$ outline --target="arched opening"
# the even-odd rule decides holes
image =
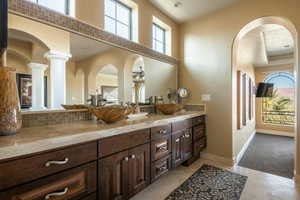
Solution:
[[[289,71],[293,77],[297,77],[298,63],[298,43],[296,27],[287,19],[280,17],[262,17],[251,22],[242,28],[236,37],[233,43],[232,54],[232,100],[233,144],[234,159],[237,164],[244,166],[250,142],[255,143],[256,133],[260,126],[261,117],[259,112],[264,112],[261,104],[265,103],[263,99],[259,98],[255,98],[255,87],[260,82],[267,81],[271,82],[280,77],[275,75],[269,79],[265,77],[271,74],[280,73],[282,76],[284,72]],[[291,178],[294,176],[294,166],[297,155],[293,147],[289,148],[292,153],[290,161],[282,160],[283,164],[289,165],[289,174],[281,174],[280,169],[277,174]],[[276,104],[282,103],[282,108],[291,107],[296,107],[295,111],[297,114],[297,105],[289,102],[297,102],[294,94],[294,99],[291,101],[281,98]],[[285,129],[280,129],[280,131],[274,131],[277,127],[273,126],[267,134],[283,133]],[[292,127],[290,130],[295,138],[295,143],[298,140],[296,127]],[[251,163],[259,166],[259,158],[254,160],[256,161]],[[291,80],[283,79],[286,84]],[[295,92],[297,89],[297,83],[296,88],[292,88]],[[267,158],[263,161],[266,163],[269,158]],[[284,118],[276,116],[279,120]],[[259,169],[255,169],[264,171],[263,167]],[[287,123],[280,121],[278,124]],[[264,120],[269,120],[265,116]],[[282,158],[278,158],[277,162]],[[269,171],[264,172],[273,173]]]
[[[118,70],[114,65],[110,64],[106,64],[108,65],[103,66],[96,75],[96,87],[97,93],[102,95],[102,96],[107,102],[107,104],[117,104],[119,101],[119,92],[118,94],[119,88],[118,74]]]

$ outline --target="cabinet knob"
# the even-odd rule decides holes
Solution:
[[[126,157],[123,159],[127,162],[129,159],[130,158]]]
[[[68,160],[70,159],[66,158],[62,161],[49,161],[45,163],[45,167],[50,167],[52,165],[63,165],[68,163],[70,161]]]
[[[137,157],[135,155],[131,155],[131,159],[135,159]]]
[[[178,138],[174,141],[177,143],[181,140]]]
[[[186,137],[184,138],[189,138],[191,136],[188,134],[183,135]]]
[[[51,199],[52,197],[56,197],[65,195],[68,191],[68,187],[66,187],[63,191],[59,192],[57,192],[51,193],[46,195],[44,199],[47,200]]]

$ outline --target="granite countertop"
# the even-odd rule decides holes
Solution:
[[[151,115],[145,119],[133,120],[126,120],[111,124],[101,124],[95,121],[82,121],[73,123],[26,128],[23,128],[17,135],[0,137],[0,162],[13,159],[17,157],[24,156],[34,153],[37,153],[63,147],[97,140],[134,131],[137,130],[149,128],[155,126],[162,125],[178,121],[203,115],[205,115],[205,112],[195,111],[187,111],[183,112],[180,112],[174,115]]]

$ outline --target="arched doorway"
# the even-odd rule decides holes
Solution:
[[[248,117],[248,112],[250,106],[245,102],[251,102],[251,95],[250,99],[248,94],[252,92],[252,96],[255,92],[250,85],[247,77],[252,77],[248,76],[249,72],[244,73],[240,68],[240,63],[239,56],[241,49],[242,39],[248,34],[252,31],[260,27],[265,26],[280,26],[287,30],[290,34],[294,43],[293,50],[294,59],[293,62],[294,69],[293,72],[297,78],[298,70],[298,37],[297,32],[295,27],[288,19],[280,17],[275,17],[271,16],[269,17],[263,17],[255,20],[244,26],[233,41],[232,52],[232,101],[233,141],[233,148],[235,163],[239,162],[246,150],[250,142],[253,137],[256,130],[255,124],[255,118],[249,121],[244,121],[243,117]],[[295,135],[296,147],[299,139],[297,136],[297,126],[294,131]],[[295,153],[295,161],[297,157],[297,150]],[[298,108],[296,104],[296,116],[297,114]],[[252,97],[252,100],[255,101],[255,97]],[[243,115],[246,111],[247,115]],[[296,87],[296,92],[299,87]],[[244,76],[242,75],[247,74]]]

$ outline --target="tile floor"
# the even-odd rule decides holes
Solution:
[[[179,186],[188,178],[198,169],[205,163],[211,165],[221,168],[229,170],[233,172],[238,173],[242,175],[248,176],[248,180],[245,187],[240,200],[300,200],[300,184],[295,184],[293,180],[269,174],[245,168],[237,166],[232,167],[224,165],[224,164],[208,160],[200,159],[189,167],[178,167],[177,169],[170,172],[138,194],[130,200],[163,200],[174,190]]]

